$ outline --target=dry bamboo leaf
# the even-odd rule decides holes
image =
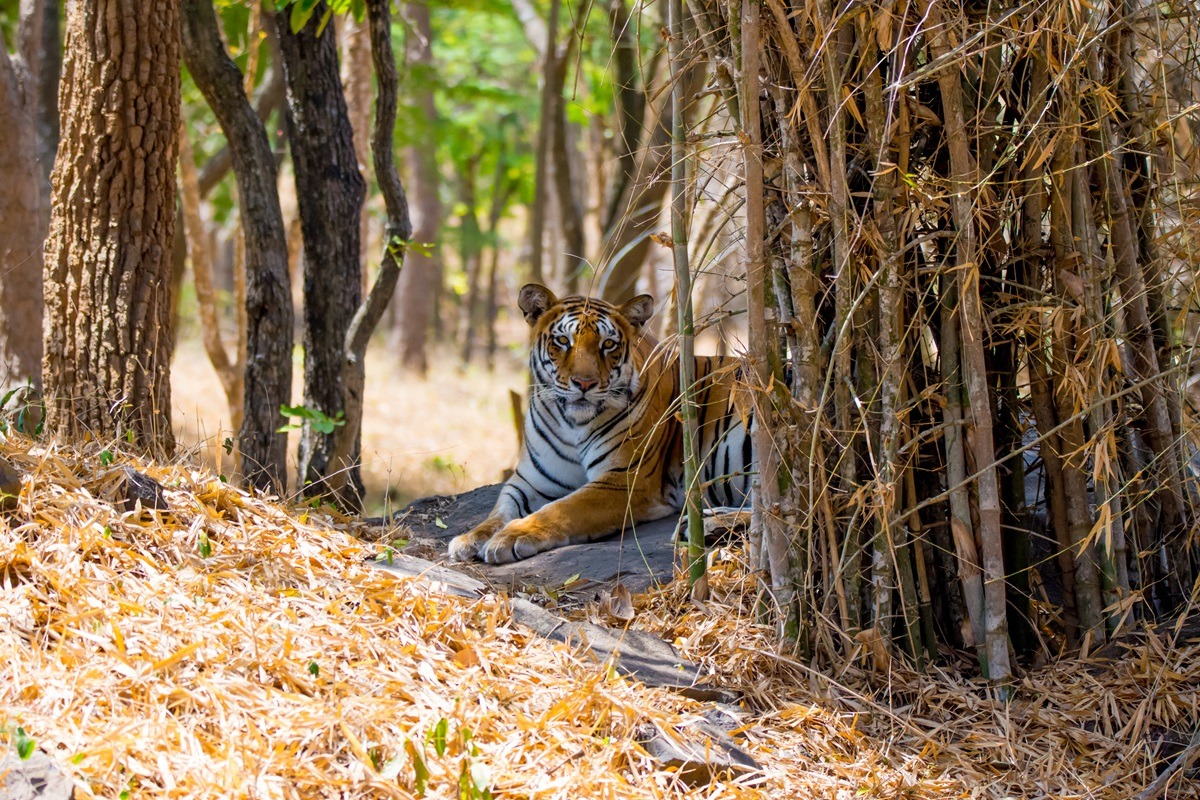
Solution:
[[[631,595],[627,587],[622,582],[618,582],[609,590],[602,592],[600,606],[603,613],[622,622],[629,622],[635,617],[635,611]]]

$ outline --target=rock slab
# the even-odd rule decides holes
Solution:
[[[674,536],[677,519],[671,517],[653,522],[630,526],[623,532],[597,542],[558,548],[512,564],[490,565],[475,562],[457,566],[495,588],[510,591],[535,591],[540,587],[556,590],[573,580],[584,580],[593,592],[621,581],[633,594],[672,581],[677,557]],[[427,497],[416,501],[387,520],[379,518],[367,522],[377,524],[399,524],[417,536],[434,541],[441,555],[445,555],[450,539],[472,529],[489,515],[502,486],[495,483],[459,495]]]
[[[74,800],[74,783],[61,772],[51,758],[39,750],[35,750],[28,759],[21,760],[16,753],[11,751],[5,752],[0,759],[0,800]]]

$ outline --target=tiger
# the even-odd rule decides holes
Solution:
[[[532,385],[523,424],[523,441],[515,469],[502,487],[491,513],[482,523],[451,541],[448,555],[457,562],[478,559],[493,565],[515,562],[554,548],[593,541],[623,531],[629,526],[678,514],[684,501],[678,360],[671,348],[664,347],[645,327],[654,310],[654,298],[644,293],[620,305],[581,295],[559,298],[541,284],[527,284],[519,291],[518,306],[532,330],[529,363]],[[696,357],[696,395],[699,412],[699,452],[704,459],[700,478],[710,505],[739,506],[748,499],[753,465],[751,437],[752,414],[740,414],[733,401],[739,360],[731,357]]]

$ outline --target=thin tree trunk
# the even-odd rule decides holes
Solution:
[[[329,481],[331,492],[341,494],[349,477],[350,454],[358,448],[358,432],[361,428],[365,380],[365,358],[368,342],[395,291],[413,231],[406,195],[396,170],[393,153],[398,81],[391,44],[390,0],[366,0],[368,14],[372,59],[378,86],[375,117],[372,129],[372,149],[374,170],[387,210],[384,256],[374,285],[354,315],[345,338],[341,378],[346,424],[335,430],[330,462],[331,467]]]
[[[369,30],[366,21],[359,22],[348,14],[343,23],[342,33],[344,58],[342,73],[342,83],[349,118],[352,126],[355,156],[364,181],[369,181],[371,108],[373,93]],[[370,216],[363,212],[360,223],[360,270],[364,292],[366,288],[368,258],[367,253]]]
[[[477,309],[479,298],[483,245],[477,210],[477,168],[479,159],[477,154],[459,169],[460,201],[464,208],[460,225],[460,257],[466,278],[466,291],[461,300],[460,313],[461,342],[460,357],[461,365],[466,366],[469,362],[474,337],[473,329],[478,319]]]
[[[303,283],[304,405],[334,419],[345,416],[341,380],[346,336],[352,317],[361,302],[360,221],[366,186],[359,169],[350,118],[341,87],[336,38],[332,29],[317,34],[326,6],[321,2],[305,27],[293,34],[289,23],[290,11],[276,12],[276,29],[281,47],[288,100],[287,122],[304,246]],[[333,436],[318,430],[307,420],[299,438],[298,474],[304,496],[326,496]],[[335,468],[351,471],[342,493],[334,497],[344,508],[357,509],[361,506],[361,484],[355,448],[346,463]]]
[[[422,145],[408,148],[407,158],[414,203],[412,210],[413,237],[418,246],[406,254],[407,267],[400,279],[398,303],[399,340],[402,365],[423,375],[428,371],[428,341],[440,279],[440,258],[435,247],[430,251],[427,246],[436,244],[441,223],[442,209],[438,194],[439,179],[433,148]],[[432,29],[428,5],[422,2],[406,2],[403,7],[411,27],[405,41],[406,63],[417,69],[432,70]],[[438,123],[432,88],[423,80],[414,86],[414,104],[422,118],[423,129],[432,133]]]
[[[0,33],[0,130],[4,131],[4,145],[0,147],[0,174],[5,182],[0,196],[0,259],[0,388],[28,381],[40,386],[42,369],[43,251],[49,223],[48,206],[44,201],[43,174],[39,166],[39,140],[36,123],[39,99],[20,59],[11,58]]]
[[[126,434],[141,449],[169,454],[175,446],[170,414],[170,257],[175,233],[176,165],[180,116],[179,5],[163,0],[137,7],[109,1],[68,5],[62,97],[63,142],[52,177],[54,207],[46,250],[45,275],[47,317],[44,371],[47,431],[70,437],[92,436],[102,441]]]
[[[622,303],[633,297],[646,258],[653,243],[649,236],[657,228],[669,180],[669,141],[672,121],[668,94],[660,103],[656,120],[651,126],[641,149],[635,178],[629,184],[619,204],[620,211],[605,231],[597,260],[597,274],[601,275],[600,292],[605,299],[614,303]],[[700,87],[705,71],[694,59],[683,72],[681,79],[686,110],[689,114],[695,105],[691,100]],[[689,29],[685,19],[684,31]]]
[[[222,340],[212,266],[208,248],[208,230],[202,216],[197,172],[190,140],[185,126],[180,127],[180,157],[181,199],[188,254],[191,261],[205,351],[226,396],[232,429],[239,430],[242,421],[244,364],[240,352],[231,359]]]
[[[757,355],[750,363],[757,389],[756,417],[761,420],[773,419],[773,396],[778,359],[774,330],[766,325],[768,266],[764,253],[765,226],[764,209],[763,142],[760,115],[762,85],[760,79],[760,5],[752,0],[743,0],[740,7],[743,24],[741,30],[742,78],[740,102],[745,139],[742,145],[744,179],[747,193],[746,218],[747,294],[750,350]],[[757,535],[770,583],[768,587],[779,635],[794,646],[801,640],[801,619],[795,593],[796,577],[790,543],[782,518],[779,457],[771,425],[759,424],[751,432],[759,469],[754,481]],[[687,90],[685,74],[674,76],[680,98],[672,113],[682,113]]]
[[[562,0],[550,0],[548,19],[543,28],[535,12],[528,11],[523,20],[531,16],[540,24],[532,27],[526,23],[526,34],[536,50],[539,46],[542,65],[539,127],[534,155],[535,161],[534,196],[530,212],[530,281],[545,284],[544,249],[546,218],[550,187],[549,175],[554,127],[556,123],[556,97],[561,98],[562,82],[555,78],[557,64],[554,55],[557,49],[557,29]]]
[[[468,291],[468,300],[472,315],[463,337],[462,363],[468,364],[473,356],[481,325],[486,327],[487,363],[491,369],[495,338],[494,325],[496,271],[499,253],[498,227],[515,184],[506,176],[509,164],[506,152],[502,150],[498,156],[495,172],[492,181],[492,195],[487,221],[487,232],[482,238],[480,249],[484,249],[483,242],[490,242],[488,263],[484,267],[482,251],[478,254],[479,272],[474,288]]]
[[[610,227],[619,210],[619,203],[636,170],[638,145],[642,137],[645,108],[645,96],[638,86],[638,50],[635,27],[625,0],[608,0],[609,28],[613,57],[612,64],[616,123],[613,127],[616,158],[600,225],[602,230]]]
[[[293,315],[285,236],[277,189],[276,163],[262,123],[244,93],[242,75],[223,47],[211,0],[182,0],[182,38],[184,55],[189,70],[225,132],[237,183],[246,242],[246,355],[244,417],[239,436],[243,472],[248,483],[262,489],[282,491],[287,484],[286,455],[287,435],[279,432],[281,406],[291,401]]]

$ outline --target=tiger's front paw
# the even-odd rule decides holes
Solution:
[[[522,523],[521,519],[510,524],[495,534],[483,545],[480,555],[483,561],[490,564],[504,564],[526,559],[540,552],[551,549],[561,544],[555,536]]]
[[[450,558],[455,561],[469,561],[480,557],[482,547],[505,523],[501,520],[489,519],[467,533],[454,537],[451,541],[448,549]]]

